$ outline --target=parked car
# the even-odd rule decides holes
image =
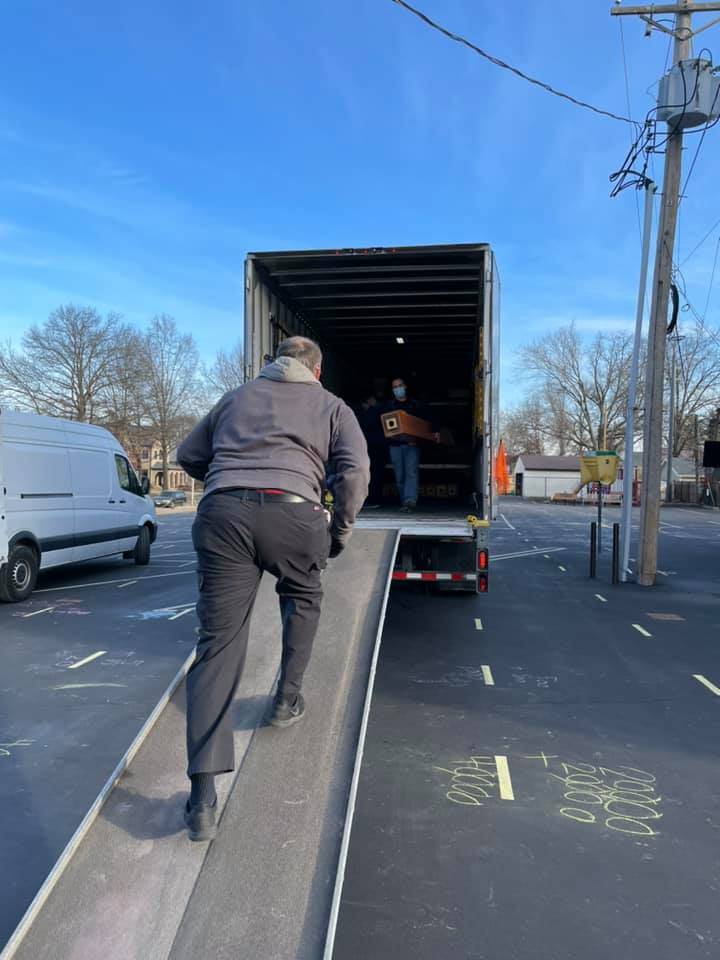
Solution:
[[[39,570],[65,564],[120,554],[140,565],[149,564],[151,544],[156,540],[157,528],[153,503],[147,495],[147,481],[139,481],[121,445],[111,433],[101,427],[39,415],[0,410],[0,601],[22,602],[33,592]]]
[[[163,491],[154,497],[154,502],[157,507],[165,507],[172,508],[178,505],[186,504],[187,500],[187,494],[183,491],[175,490],[177,491]]]

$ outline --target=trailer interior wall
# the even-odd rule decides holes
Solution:
[[[388,396],[391,379],[399,375],[409,382],[412,393],[430,406],[436,426],[449,428],[456,438],[453,447],[424,447],[420,482],[431,490],[436,484],[458,490],[457,499],[466,505],[469,491],[480,493],[484,515],[489,516],[492,446],[496,439],[499,295],[493,255],[487,244],[388,248],[387,249],[250,253],[246,262],[245,348],[249,375],[254,377],[285,335],[303,334],[319,341],[325,353],[323,383],[355,407],[373,390]]]

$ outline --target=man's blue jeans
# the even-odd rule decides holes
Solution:
[[[401,502],[404,506],[410,504],[414,506],[417,502],[418,496],[419,474],[419,447],[410,444],[390,446],[390,453]]]

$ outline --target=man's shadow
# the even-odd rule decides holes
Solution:
[[[169,797],[147,797],[133,789],[132,770],[128,770],[112,791],[102,812],[102,818],[137,840],[160,840],[184,832],[183,812],[189,791],[189,780],[186,788],[175,793]],[[272,702],[272,695],[268,694],[239,699],[233,706],[233,730],[238,731],[252,731],[265,725]],[[184,723],[184,713],[181,718]]]

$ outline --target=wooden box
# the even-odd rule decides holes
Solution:
[[[404,439],[434,441],[434,434],[431,428],[431,424],[427,421],[409,414],[401,409],[380,415],[385,437],[389,439]]]

